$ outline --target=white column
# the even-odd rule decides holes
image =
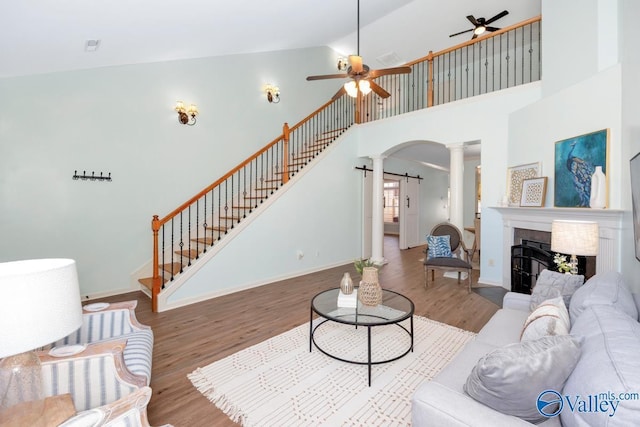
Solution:
[[[372,218],[372,254],[371,261],[380,265],[385,263],[384,254],[384,221],[383,212],[384,206],[383,201],[384,181],[383,162],[384,156],[377,155],[371,157],[373,161]]]
[[[448,146],[450,152],[450,175],[449,179],[450,195],[450,222],[456,226],[462,231],[463,229],[463,194],[464,164],[464,146],[461,144]]]

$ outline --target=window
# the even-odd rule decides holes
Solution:
[[[384,183],[384,223],[398,223],[399,211],[399,181],[389,180],[385,180]]]

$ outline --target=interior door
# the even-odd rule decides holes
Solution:
[[[400,182],[400,216],[399,221],[400,225],[399,244],[400,249],[405,249],[418,246],[420,244],[419,227],[419,181],[416,179],[402,179]]]
[[[363,226],[362,235],[362,259],[369,259],[372,255],[372,213],[373,209],[372,205],[373,189],[373,174],[369,172],[362,173],[363,178],[362,183],[362,206],[363,218],[362,222]]]

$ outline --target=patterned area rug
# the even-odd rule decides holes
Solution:
[[[418,386],[438,373],[476,334],[418,316],[414,316],[414,351],[394,362],[372,366],[372,387],[367,386],[367,367],[335,360],[323,354],[314,347],[309,353],[309,323],[305,324],[197,370],[187,375],[196,388],[234,421],[246,426],[404,426],[411,425],[411,396]],[[355,328],[327,321],[316,330],[315,337],[320,347],[353,360],[366,360],[366,328]],[[372,329],[372,360],[383,360],[403,353],[410,345],[409,335],[396,325],[376,327]],[[409,328],[409,320],[403,324]]]

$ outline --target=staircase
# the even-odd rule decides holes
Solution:
[[[291,128],[285,123],[282,134],[222,177],[164,217],[154,216],[152,221],[153,247],[152,276],[139,279],[143,291],[151,296],[153,312],[158,312],[158,295],[213,248],[223,246],[239,224],[255,213],[266,200],[288,183],[289,179],[310,163],[354,123],[362,123],[385,118],[539,80],[541,75],[541,19],[536,17],[515,25],[427,56],[407,64],[413,71],[409,74],[381,76],[375,80],[393,95],[385,99],[373,94],[351,98],[345,94],[328,102]]]
[[[285,123],[280,136],[218,180],[163,218],[154,215],[152,222],[154,237],[154,255],[152,265],[153,276],[139,279],[143,291],[152,297],[153,310],[157,312],[157,295],[215,246],[224,244],[225,240],[241,222],[258,211],[261,204],[289,182],[290,178],[313,161],[353,124],[353,103],[347,96],[330,101],[315,112],[291,128]]]

